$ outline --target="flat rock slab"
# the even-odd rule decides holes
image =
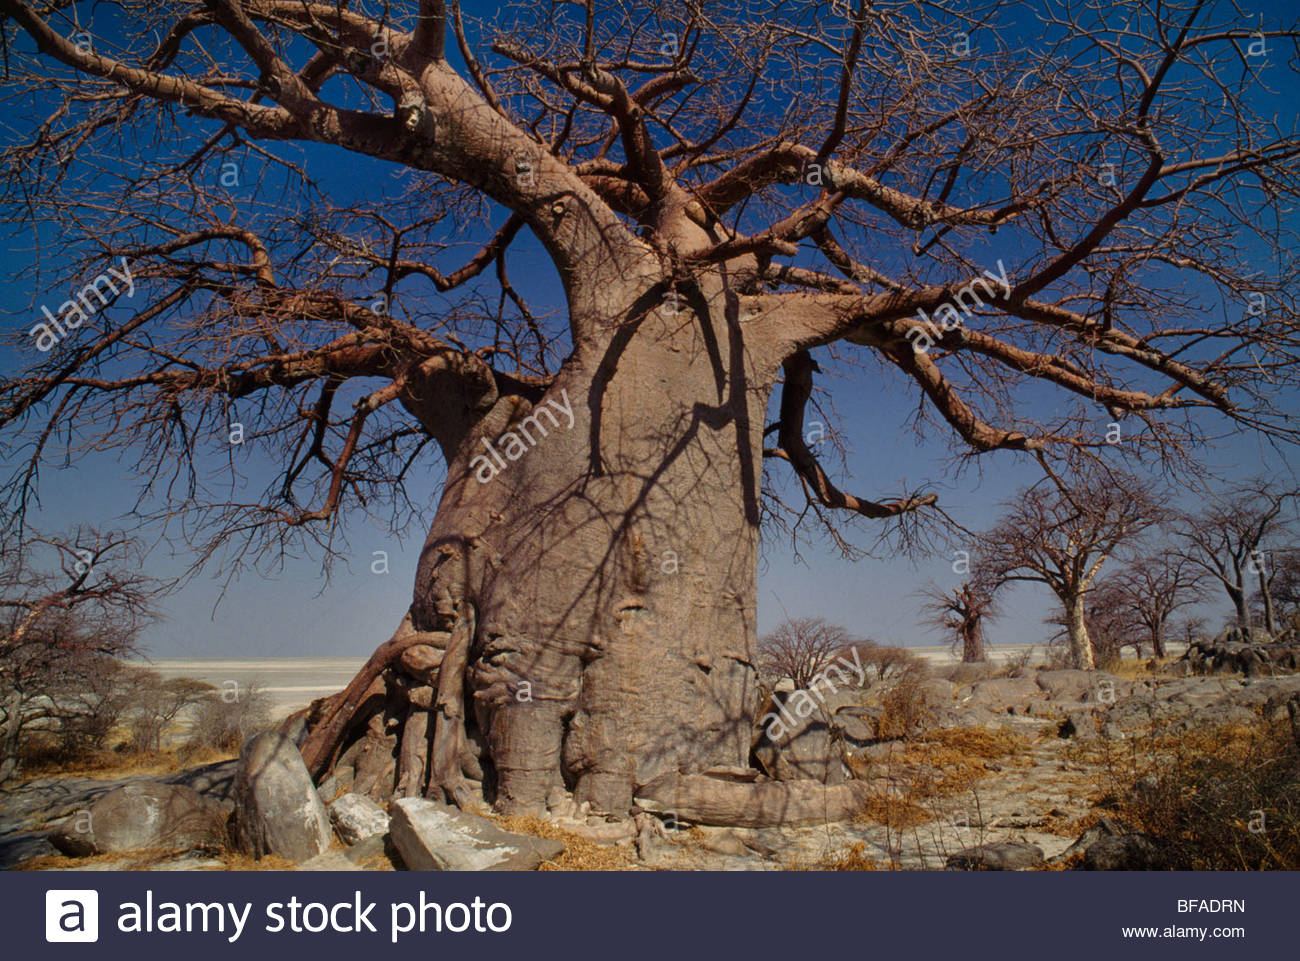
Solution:
[[[233,808],[234,783],[237,775],[238,759],[231,759],[182,770],[160,779],[165,783],[180,785],[192,788],[204,796],[222,803],[229,809]]]
[[[1013,871],[1040,868],[1046,863],[1044,853],[1037,845],[1015,841],[991,843],[968,848],[949,857],[946,866],[950,870]]]
[[[391,803],[390,836],[407,868],[413,870],[462,870],[471,871],[534,870],[544,861],[557,857],[565,849],[561,842],[516,834],[502,830],[487,819],[421,798],[401,798]]]
[[[29,860],[45,856],[56,855],[60,853],[49,841],[46,832],[29,832],[9,835],[0,839],[0,870],[7,870]]]
[[[670,814],[677,820],[704,825],[753,827],[816,825],[851,819],[878,788],[866,780],[829,785],[812,780],[774,781],[742,783],[709,776],[669,773],[639,788],[634,799],[641,809],[655,813]]]

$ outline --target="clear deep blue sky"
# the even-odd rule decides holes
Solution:
[[[155,657],[260,657],[307,655],[365,655],[390,634],[408,603],[417,554],[426,530],[416,526],[397,539],[385,530],[352,523],[349,529],[350,552],[325,582],[318,557],[292,559],[276,574],[248,573],[232,583],[218,606],[224,578],[215,571],[200,577],[165,602],[165,622],[149,630],[144,642]],[[867,368],[850,379],[844,369],[827,364],[827,381],[850,448],[842,486],[868,496],[887,495],[928,482],[952,517],[973,530],[988,525],[1015,490],[1040,475],[1012,453],[987,457],[955,478],[951,476],[949,446],[932,440],[920,444],[906,425],[914,410],[914,397],[890,390]],[[768,630],[785,616],[819,615],[883,643],[932,644],[941,639],[918,624],[917,590],[928,581],[954,582],[948,553],[913,561],[885,556],[852,562],[843,559],[821,538],[801,546],[802,561],[794,561],[787,541],[778,536],[766,544],[759,575],[759,630]],[[46,469],[37,527],[63,530],[81,523],[110,527],[125,524],[138,488],[129,466],[103,454],[76,459],[62,470]],[[1205,459],[1228,479],[1291,472],[1291,466],[1257,439],[1210,419],[1205,428],[1225,437],[1205,450]],[[1052,631],[1042,623],[1052,606],[1045,590],[1029,585],[1006,595],[1003,618],[989,628],[993,642],[1042,642]],[[536,307],[559,309],[558,285],[548,259],[529,234],[515,243],[510,256],[512,280]],[[373,165],[335,150],[304,148],[299,152],[328,187],[347,198],[370,183]],[[31,291],[11,282],[0,294],[11,330],[24,330],[37,319],[33,304],[64,299],[58,291]],[[4,271],[11,277],[30,262],[30,236],[20,232],[5,238]],[[0,371],[15,373],[29,360],[31,347],[0,345]],[[430,462],[427,479],[413,483],[411,493],[433,507],[441,471]],[[148,563],[161,576],[179,571],[189,559],[157,550]],[[388,552],[389,573],[370,573],[374,551]],[[1217,623],[1227,606],[1216,598],[1205,612]],[[470,13],[491,11],[493,3],[470,3]],[[1278,398],[1279,406],[1295,408],[1296,397]],[[1291,4],[1263,5],[1273,15]],[[265,479],[252,468],[253,490]]]

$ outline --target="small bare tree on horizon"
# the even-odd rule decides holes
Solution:
[[[1273,541],[1294,531],[1294,519],[1286,514],[1287,507],[1294,505],[1300,493],[1292,489],[1279,489],[1260,479],[1222,491],[1207,493],[1202,508],[1182,514],[1176,535],[1181,543],[1179,554],[1221,586],[1232,604],[1237,626],[1250,627],[1253,622],[1250,600],[1253,589],[1261,602],[1262,625],[1271,635],[1276,629],[1271,586],[1277,568],[1270,561],[1268,548]]]
[[[924,623],[939,629],[953,637],[952,648],[954,652],[960,650],[962,663],[978,663],[986,660],[984,626],[999,615],[993,589],[978,576],[946,590],[932,583],[922,590]]]
[[[845,628],[831,624],[821,618],[795,618],[784,621],[772,632],[761,638],[758,645],[760,672],[774,681],[789,678],[797,689],[807,689],[815,678],[842,653],[859,642]]]

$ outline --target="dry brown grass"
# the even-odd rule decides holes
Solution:
[[[563,853],[552,861],[543,862],[538,871],[610,871],[629,870],[635,867],[634,861],[626,848],[611,844],[601,844],[566,831],[551,822],[535,816],[493,817],[504,830],[559,841],[566,845]]]
[[[877,722],[877,735],[886,738],[906,738],[923,728],[931,717],[931,708],[925,694],[924,683],[929,676],[928,668],[922,661],[907,662],[898,670],[890,687],[880,698],[882,713]]]
[[[174,861],[185,853],[167,848],[114,852],[84,857],[69,857],[62,855],[49,855],[27,860],[13,870],[38,871],[62,869],[83,869],[101,864],[114,864],[118,870],[137,871],[153,870],[164,864]],[[290,870],[294,868],[294,863],[278,856],[269,855],[258,861],[247,855],[222,851],[212,853],[207,856],[222,863],[221,867],[204,868],[203,870],[224,871],[257,871]]]
[[[1300,870],[1300,750],[1285,719],[1249,725],[1237,724],[1184,732],[1165,725],[1128,738],[1122,745],[1103,744],[1099,749],[1109,789],[1105,805],[1156,839],[1171,868],[1183,870]],[[1265,830],[1251,830],[1262,813]]]
[[[266,855],[259,860],[254,858],[250,855],[234,852],[224,852],[216,857],[223,862],[223,868],[213,870],[230,871],[279,871],[292,870],[296,867],[295,863],[277,855]]]
[[[927,823],[935,818],[933,813],[915,802],[908,797],[895,794],[886,794],[870,798],[857,813],[854,817],[854,822],[884,825],[891,830],[901,830]]]
[[[1095,808],[1078,817],[1071,817],[1058,814],[1046,816],[1040,826],[1042,831],[1065,837],[1077,837],[1100,821],[1107,814],[1103,811]]]
[[[866,854],[866,844],[858,841],[845,849],[841,849],[814,860],[804,859],[793,859],[786,864],[786,869],[792,871],[878,871],[887,869]]]
[[[1145,679],[1157,675],[1159,668],[1171,662],[1176,659],[1167,657],[1160,659],[1144,659],[1128,658],[1114,662],[1106,670],[1118,677],[1129,680]]]
[[[163,776],[183,769],[231,759],[235,756],[226,751],[203,748],[182,747],[170,749],[157,753],[144,753],[104,751],[69,762],[45,758],[26,762],[19,778],[20,783],[48,777],[112,780],[133,776]]]
[[[934,820],[940,813],[936,801],[970,790],[991,773],[990,762],[998,761],[1003,765],[1033,763],[1021,756],[1029,742],[1022,736],[1010,731],[975,728],[946,728],[927,733],[923,741],[904,743],[885,761],[873,762],[861,757],[853,758],[849,764],[855,776],[863,779],[888,778],[891,786],[885,793],[869,800],[854,818],[860,823],[882,824],[892,829],[910,828]]]

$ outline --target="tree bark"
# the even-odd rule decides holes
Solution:
[[[24,722],[23,713],[23,696],[21,691],[13,690],[3,706],[4,716],[3,726],[0,730],[0,785],[16,777],[21,771],[21,758],[20,754],[21,734]]]
[[[1225,588],[1234,606],[1238,625],[1244,628],[1251,626],[1252,620],[1248,605],[1244,579],[1239,564],[1234,569],[1236,576],[1236,582],[1229,581],[1225,578],[1221,578]]]
[[[982,662],[986,659],[984,649],[982,634],[982,626],[977,619],[963,631],[963,663],[973,663]]]
[[[627,813],[636,788],[665,773],[743,766],[748,760],[756,706],[756,591],[761,443],[764,413],[779,359],[764,364],[763,344],[750,344],[720,291],[676,311],[656,305],[597,344],[583,343],[537,402],[505,394],[476,421],[450,459],[447,483],[419,562],[408,627],[421,644],[442,651],[435,681],[427,672],[419,681],[438,690],[431,711],[401,705],[404,645],[390,642],[382,675],[391,696],[357,700],[365,677],[358,677],[342,730],[322,735],[330,705],[322,706],[303,754],[318,775],[379,710],[406,718],[393,785],[410,792],[424,771],[419,739],[428,738],[429,792],[465,806],[485,795],[506,813],[544,813],[548,794],[563,787],[599,812]]]
[[[1086,627],[1084,603],[1082,596],[1073,596],[1064,599],[1067,613],[1067,633],[1072,663],[1076,669],[1093,670],[1096,665],[1091,641]]]
[[[1262,568],[1258,574],[1259,586],[1263,606],[1264,626],[1271,636],[1277,632],[1273,601],[1267,572]]]

